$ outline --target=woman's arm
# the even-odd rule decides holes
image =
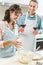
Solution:
[[[5,41],[3,41],[3,46],[5,47],[9,45],[10,44],[14,44],[14,46],[18,48],[21,47],[21,42],[17,40],[19,39],[17,38],[14,39]]]
[[[21,45],[19,41],[17,41],[18,38],[11,39],[6,41],[2,40],[4,38],[2,38],[4,34],[4,28],[5,30],[4,23],[2,22],[0,22],[0,45],[1,43],[3,47],[5,47],[9,45],[9,44],[13,44],[17,47],[19,47]]]
[[[13,40],[3,41],[0,40],[0,48],[3,48],[7,46],[12,43],[13,43]]]
[[[9,41],[4,41],[3,44],[4,47],[9,46],[7,45],[11,44],[15,42],[12,40],[7,40]]]

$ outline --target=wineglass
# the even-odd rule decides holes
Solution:
[[[26,25],[27,24],[23,24],[20,26],[24,28]]]
[[[23,31],[26,25],[27,24],[21,24],[20,27],[22,27],[20,32],[18,33],[21,35],[22,35],[24,31]]]
[[[37,27],[33,27],[34,30],[37,30]]]

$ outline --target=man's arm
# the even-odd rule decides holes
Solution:
[[[37,21],[39,33],[42,33],[43,30],[42,25],[42,18],[41,17],[37,15],[38,19],[37,17],[38,21]]]
[[[37,29],[33,31],[33,34],[36,35],[42,33],[42,30],[41,26],[42,20],[40,16],[39,15],[35,15],[37,16]]]
[[[24,14],[22,14],[19,18],[17,22],[17,23],[20,28],[20,24],[21,25],[25,22],[26,14],[25,12]]]

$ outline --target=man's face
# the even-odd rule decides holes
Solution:
[[[31,1],[29,5],[29,12],[32,16],[34,14],[37,9],[38,5],[36,2]]]

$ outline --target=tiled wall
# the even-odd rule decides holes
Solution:
[[[6,9],[10,7],[8,6],[0,6],[0,20],[2,20]],[[28,7],[20,7],[22,8],[22,12],[26,12],[28,9]]]
[[[8,6],[0,6],[0,20],[2,20],[4,16],[5,10],[10,7]],[[22,12],[27,12],[28,11],[28,7],[20,7],[22,8]]]
[[[4,15],[5,10],[9,7],[7,6],[0,6],[0,20],[2,20]]]

